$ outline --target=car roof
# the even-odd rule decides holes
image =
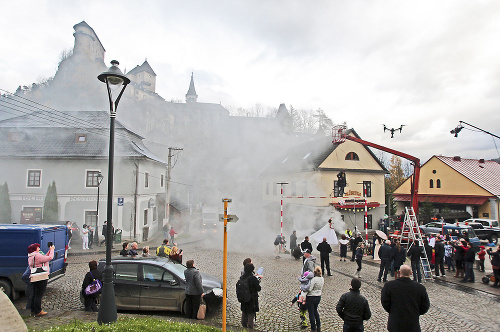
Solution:
[[[138,256],[133,257],[131,256],[115,256],[111,258],[112,262],[138,262],[149,263],[149,264],[161,266],[173,264],[180,264],[178,263],[174,263],[173,261],[168,258],[161,257],[155,256],[146,257]],[[105,263],[105,258],[99,260],[100,263],[103,262]]]

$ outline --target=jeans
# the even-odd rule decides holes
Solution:
[[[420,261],[411,261],[411,265],[413,276],[413,280],[418,282],[421,283],[421,276]]]
[[[469,262],[465,261],[465,276],[464,280],[468,280],[469,281],[474,282],[475,280],[473,269],[473,262]]]
[[[379,273],[378,277],[378,281],[380,281],[383,273],[383,280],[386,281],[387,279],[387,275],[390,269],[390,264],[391,264],[390,260],[384,259],[381,260],[381,261]]]
[[[321,327],[320,318],[318,311],[318,307],[321,299],[321,296],[307,296],[306,299],[306,305],[308,310],[311,330],[316,330],[316,329]]]
[[[357,325],[350,325],[346,323],[344,323],[343,328],[343,332],[364,332],[364,328],[363,324]]]
[[[445,261],[448,267],[448,270],[453,270],[453,271],[455,270],[455,266],[454,266],[452,257],[445,256]]]

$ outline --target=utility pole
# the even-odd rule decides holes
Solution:
[[[281,189],[280,191],[281,197],[280,204],[281,208],[280,217],[280,235],[283,236],[283,186],[289,184],[284,182],[280,182],[276,184],[279,184]]]
[[[170,216],[170,190],[171,170],[172,166],[171,163],[172,155],[172,151],[182,151],[183,149],[181,148],[169,147],[167,170],[166,181],[166,189],[165,196],[166,194],[165,207],[165,216],[164,225],[170,222],[169,218]]]

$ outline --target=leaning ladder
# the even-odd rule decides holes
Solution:
[[[401,245],[408,250],[412,247],[413,241],[417,241],[422,249],[423,253],[420,259],[420,264],[423,274],[423,280],[433,280],[433,276],[432,271],[430,267],[429,261],[425,250],[421,231],[420,230],[417,219],[414,212],[413,207],[407,208],[406,206],[405,211],[406,209],[405,217],[403,225],[401,232],[400,241]]]

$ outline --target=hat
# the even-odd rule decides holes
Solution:
[[[304,255],[306,253],[311,254],[311,250],[309,249],[307,249],[304,251]]]
[[[386,240],[385,243],[386,244],[390,245],[391,243],[391,241],[390,240]]]
[[[36,248],[40,248],[40,244],[36,243],[34,243],[28,246],[28,254],[35,252],[38,249]]]
[[[485,249],[485,246],[479,246],[480,249]]]
[[[307,277],[308,274],[311,273],[311,272],[307,270],[307,271],[304,272],[303,276],[306,277]]]

